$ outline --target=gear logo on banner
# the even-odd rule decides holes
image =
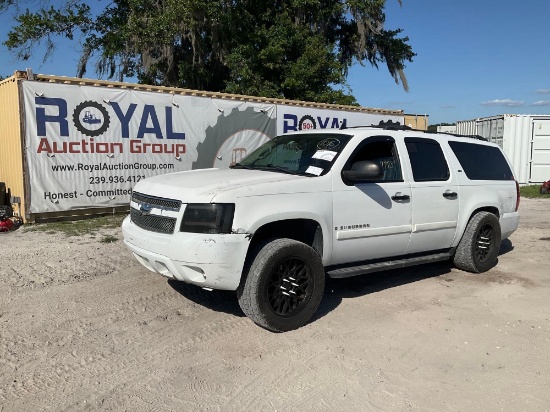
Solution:
[[[309,130],[316,129],[317,127],[316,123],[313,117],[309,115],[305,115],[300,119],[299,126],[299,130]]]
[[[73,113],[73,122],[77,130],[86,135],[92,137],[100,136],[109,128],[110,120],[109,114],[104,106],[99,103],[92,101],[86,101],[77,105]]]

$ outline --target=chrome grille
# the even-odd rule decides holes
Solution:
[[[142,194],[137,192],[132,192],[132,201],[138,203],[145,203],[154,206],[175,211],[179,211],[181,206],[181,201],[177,200],[156,197]]]
[[[172,234],[174,231],[176,223],[176,218],[149,214],[144,214],[138,210],[132,207],[130,211],[131,221],[138,226],[143,229],[159,233],[168,234]]]

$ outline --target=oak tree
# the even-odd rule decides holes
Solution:
[[[75,73],[79,77],[84,76],[92,64],[98,76],[122,81],[126,78],[136,78],[142,83],[224,92],[330,103],[357,104],[346,82],[349,67],[357,63],[377,67],[384,64],[395,81],[408,90],[404,67],[414,56],[408,37],[401,37],[402,29],[385,29],[385,0],[211,0],[113,0],[107,3],[70,0],[52,2],[45,0],[0,0],[0,12],[15,12],[15,23],[3,44],[21,60],[26,60],[41,46],[47,60],[55,50],[56,35],[80,42],[80,59]]]

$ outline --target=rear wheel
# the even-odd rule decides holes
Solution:
[[[453,261],[456,267],[463,270],[475,273],[479,273],[484,272],[492,268],[496,264],[500,247],[501,239],[501,229],[498,219],[494,214],[487,212],[479,212],[472,217],[468,224],[461,240],[457,248]]]
[[[281,332],[296,329],[306,324],[310,319],[319,306],[324,291],[325,275],[320,256],[310,247],[303,243],[290,239],[283,238],[271,240],[260,245],[245,277],[237,290],[239,304],[245,314],[258,325],[275,332]]]

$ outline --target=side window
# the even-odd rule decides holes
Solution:
[[[425,181],[447,181],[450,175],[448,166],[442,150],[438,142],[431,139],[409,138],[405,138],[405,142],[411,163],[414,181],[418,182]]]
[[[383,177],[377,181],[392,182],[398,182],[403,181],[400,163],[394,141],[390,138],[370,138],[358,146],[358,150],[354,153],[352,155],[348,163],[350,168],[355,162],[368,160],[369,161],[377,161],[381,166],[384,172]]]
[[[470,143],[449,141],[449,144],[460,163],[467,177],[471,180],[513,180],[514,178],[509,166],[501,151],[496,147]]]

